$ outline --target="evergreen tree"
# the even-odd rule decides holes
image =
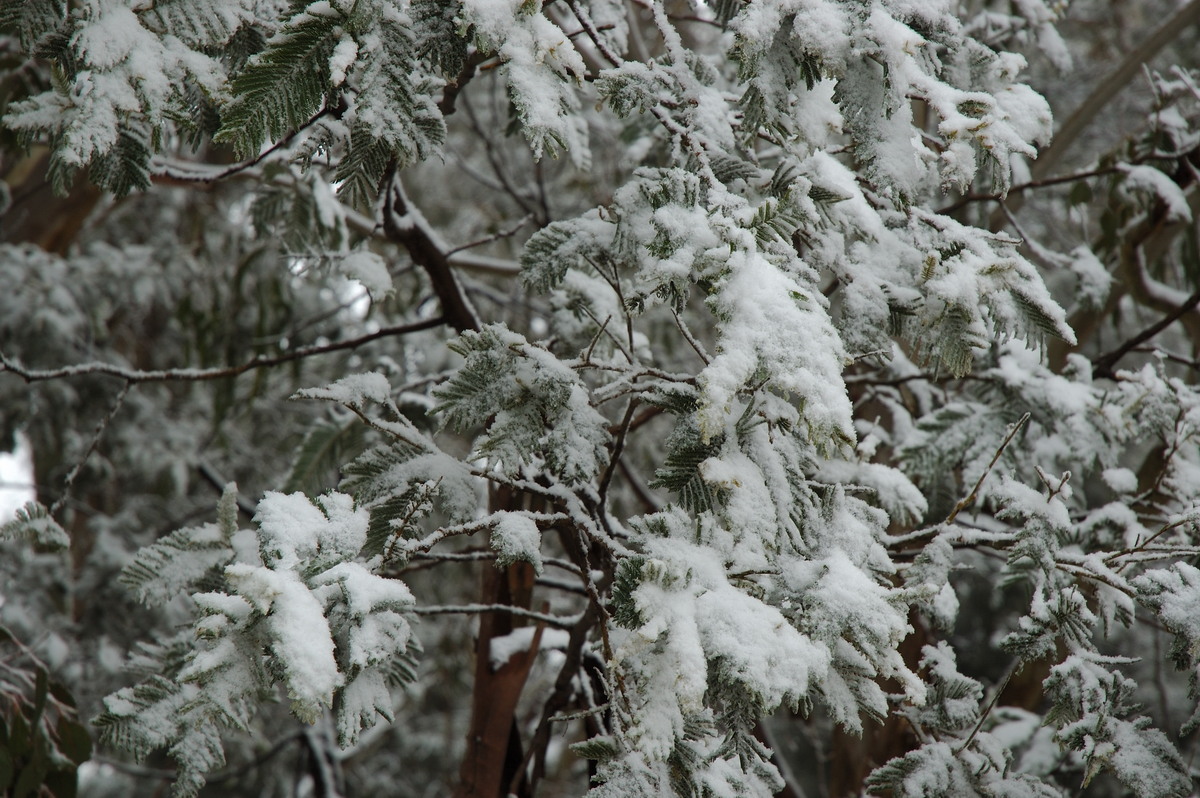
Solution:
[[[1082,100],[1053,80],[1112,43],[1079,25],[1092,6],[841,0],[326,0],[5,1],[0,9],[3,206],[0,233],[0,444],[27,443],[37,495],[0,531],[0,692],[0,785],[13,794],[153,794],[169,780],[176,795],[682,796],[856,795],[929,796],[1192,795],[1200,654],[1199,244],[1200,90],[1195,1],[1177,9]],[[1135,123],[1107,138],[1080,136],[1090,120],[1123,108]]]

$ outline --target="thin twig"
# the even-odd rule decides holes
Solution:
[[[51,516],[56,515],[66,501],[69,495],[74,482],[87,461],[97,448],[104,433],[122,405],[131,385],[127,382],[119,390],[108,413],[98,422],[91,440],[86,450],[65,477],[61,494],[48,510]]]
[[[291,144],[298,134],[310,127],[322,118],[333,113],[336,109],[327,107],[320,111],[287,135],[252,159],[236,164],[218,172],[205,174],[199,173],[193,174],[177,171],[182,166],[163,160],[156,159],[152,162],[156,175],[183,182],[214,183],[252,168],[258,165],[275,153]]]
[[[957,748],[956,753],[963,753],[978,734],[987,718],[994,708],[1000,696],[1007,686],[1018,666],[1015,662],[1009,669],[1000,685],[998,685],[976,724],[973,728],[970,734],[962,744]]]
[[[1120,359],[1133,350],[1165,329],[1184,315],[1200,304],[1200,290],[1197,290],[1172,312],[1124,343],[1116,349],[1097,358],[1093,363],[1093,379],[1106,378],[1112,379],[1114,375],[1113,368]]]
[[[206,777],[205,782],[211,785],[234,779],[263,764],[281,752],[290,744],[305,735],[305,727],[293,731],[279,739],[263,752],[248,762],[216,771]],[[178,777],[178,773],[170,769],[154,768],[127,762],[103,756],[93,756],[93,761],[131,775],[146,778],[156,778],[173,781]]]
[[[622,455],[626,436],[630,428],[638,402],[636,396],[629,400],[623,419],[618,429],[609,461],[599,483],[598,490],[598,510],[601,514],[606,512],[605,506],[606,498],[614,472]]]
[[[934,212],[940,215],[947,215],[954,212],[971,203],[989,201],[1002,201],[1008,196],[1021,193],[1028,190],[1048,187],[1116,173],[1121,170],[1115,167],[1109,167],[1029,181],[1011,186],[1006,193],[968,194],[951,204],[938,209]]]
[[[236,376],[254,369],[277,366],[284,363],[337,351],[356,348],[377,339],[429,329],[446,323],[446,318],[440,316],[427,320],[383,328],[373,333],[333,343],[309,346],[270,356],[259,355],[236,366],[208,368],[184,368],[146,371],[126,368],[105,362],[93,362],[42,370],[27,368],[0,353],[0,373],[8,372],[20,377],[29,383],[82,375],[103,375],[125,380],[127,384],[153,382],[210,380]]]
[[[1011,425],[1005,438],[996,451],[990,462],[978,479],[969,495],[958,502],[946,519],[943,523],[948,525],[956,519],[960,512],[974,503],[985,479],[992,470],[1007,447],[1019,431],[1031,418],[1031,412],[1026,412],[1018,421]]]
[[[579,620],[579,616],[558,616],[529,610],[521,607],[505,604],[467,604],[463,605],[443,605],[415,607],[408,611],[418,615],[467,614],[476,614],[496,612],[510,614],[514,616],[528,618],[543,622],[553,627],[568,629]]]
[[[692,334],[679,314],[672,310],[672,314],[678,328],[688,343],[697,354],[707,367],[712,361],[701,344]]]
[[[481,239],[457,246],[446,252],[447,258],[459,252],[488,244],[506,238],[513,236],[534,219],[533,214],[527,214],[510,228],[498,232]]]

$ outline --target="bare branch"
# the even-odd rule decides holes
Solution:
[[[1148,340],[1154,337],[1194,308],[1200,305],[1200,290],[1197,290],[1178,307],[1159,321],[1144,330],[1115,349],[1101,356],[1093,361],[1093,379],[1106,378],[1112,379],[1114,375],[1113,368],[1119,360]]]
[[[353,349],[378,339],[430,329],[446,323],[445,317],[440,316],[422,321],[386,327],[372,333],[332,343],[308,346],[271,356],[260,355],[235,366],[208,368],[187,368],[156,370],[137,370],[102,362],[92,362],[42,370],[26,368],[17,361],[0,354],[0,373],[9,372],[30,383],[83,375],[98,375],[109,376],[124,380],[128,384],[155,382],[211,380],[237,376],[251,370],[275,366],[298,360],[342,350]]]
[[[128,381],[118,392],[108,413],[98,422],[91,440],[87,448],[83,454],[70,470],[64,480],[61,494],[52,505],[49,510],[51,516],[55,516],[67,500],[74,482],[85,464],[97,447],[104,433],[124,402],[130,386]]]
[[[1005,438],[997,449],[988,465],[978,479],[969,495],[959,501],[943,523],[948,525],[953,522],[962,511],[972,505],[976,499],[986,477],[992,470],[1005,450],[1020,430],[1031,418],[1031,414],[1027,411],[1019,420],[1011,425]]]
[[[521,607],[505,604],[469,604],[465,605],[450,605],[418,606],[409,611],[417,615],[504,613],[515,616],[532,619],[557,628],[569,629],[579,621],[579,616],[558,616],[526,609]]]
[[[383,226],[388,239],[405,247],[415,263],[424,269],[441,303],[444,317],[458,332],[481,329],[482,324],[450,265],[447,253],[449,249],[406,195],[393,161],[382,183],[386,192],[383,210]]]

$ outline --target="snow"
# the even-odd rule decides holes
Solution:
[[[368,728],[373,725],[377,716],[389,722],[394,720],[392,705],[392,698],[384,677],[378,670],[371,669],[362,672],[350,681],[342,691],[337,721],[339,742],[344,747],[348,747],[357,741],[361,729]]]
[[[725,430],[734,397],[761,366],[775,387],[794,393],[804,406],[804,418],[815,440],[825,438],[836,432],[850,440],[854,439],[850,405],[841,376],[844,354],[840,339],[824,309],[824,298],[802,285],[756,253],[736,251],[729,255],[726,274],[709,303],[720,321],[716,355],[697,377],[701,390],[700,425],[706,440]],[[760,323],[763,318],[773,320],[771,326]]]
[[[72,38],[72,44],[78,53],[94,67],[100,69],[110,69],[124,61],[140,46],[152,39],[143,28],[137,17],[129,7],[116,3],[106,3],[92,2],[91,24],[83,26]]]
[[[373,300],[378,301],[393,293],[394,289],[391,276],[385,260],[377,254],[368,250],[358,250],[347,255],[339,261],[339,267],[344,275],[361,283]]]
[[[318,388],[308,388],[297,391],[293,398],[302,398],[331,401],[354,407],[361,407],[367,402],[386,403],[391,398],[391,386],[386,376],[379,372],[374,371],[349,375],[331,384]]]
[[[1140,592],[1153,594],[1153,603],[1162,622],[1167,628],[1180,635],[1186,643],[1188,655],[1194,660],[1200,659],[1200,570],[1187,563],[1178,562],[1169,569],[1158,569],[1149,571],[1130,580]]]
[[[1136,492],[1138,484],[1137,476],[1133,471],[1127,468],[1110,468],[1104,470],[1101,475],[1105,483],[1115,492],[1119,494],[1130,494]]]
[[[312,567],[313,563],[334,562],[355,556],[366,542],[368,511],[364,508],[355,508],[351,496],[331,492],[312,501],[302,493],[285,494],[268,491],[260,502],[255,520],[260,525],[260,544],[263,560],[270,568],[295,570],[303,566]]]
[[[585,167],[588,162],[587,126],[576,111],[579,104],[578,97],[570,88],[571,84],[581,82],[587,70],[582,57],[566,34],[540,13],[527,13],[529,5],[518,0],[467,0],[462,7],[463,23],[474,25],[476,38],[498,52],[505,64],[510,97],[518,111],[536,158],[540,158],[546,149],[557,150],[561,144],[578,166]]]
[[[1105,267],[1088,246],[1080,245],[1070,252],[1069,269],[1076,275],[1078,282],[1078,293],[1083,300],[1095,307],[1100,307],[1108,295],[1114,280]]]
[[[264,615],[270,634],[270,648],[282,671],[294,712],[307,722],[314,722],[323,708],[332,705],[334,691],[344,683],[334,655],[335,647],[322,605],[294,571],[235,564],[226,568],[226,577],[233,589]]]
[[[347,610],[352,618],[361,619],[380,609],[401,609],[412,606],[415,600],[409,588],[399,580],[380,577],[358,562],[342,562],[318,575],[313,581],[315,585],[336,585],[341,591]]]
[[[822,463],[816,475],[818,479],[836,484],[861,486],[871,491],[880,505],[896,522],[911,523],[923,518],[927,510],[927,503],[923,494],[901,470],[886,465],[831,459]]]
[[[500,669],[515,655],[529,651],[537,628],[532,626],[518,628],[507,634],[490,639],[489,660],[493,671]],[[570,634],[566,629],[542,628],[539,651],[564,649],[569,645]]]
[[[354,64],[358,55],[358,43],[351,37],[345,34],[339,41],[329,59],[330,79],[331,85],[338,86],[345,82],[347,73]]]
[[[515,512],[500,512],[493,515],[494,523],[491,535],[491,546],[497,553],[497,566],[523,561],[531,563],[536,573],[542,574],[543,566],[540,550],[541,546],[541,533],[534,521],[526,515]]]
[[[1166,205],[1168,221],[1189,222],[1192,218],[1192,210],[1182,189],[1166,174],[1152,166],[1127,164],[1123,163],[1117,166],[1126,177],[1121,189],[1132,194],[1149,194]]]
[[[570,21],[572,9],[521,0],[464,0],[455,27],[496,67],[536,156],[566,148],[584,164],[589,132],[616,149],[622,130],[637,136],[650,168],[616,188],[555,168],[551,186],[592,186],[554,212],[600,201],[608,206],[554,226],[574,235],[541,270],[553,290],[554,323],[535,302],[530,328],[548,339],[538,346],[501,325],[485,328],[504,367],[463,427],[487,420],[488,430],[447,455],[404,419],[377,422],[418,452],[379,477],[379,502],[420,486],[439,499],[427,541],[480,514],[489,479],[543,498],[563,515],[500,512],[467,529],[488,529],[498,565],[525,560],[542,572],[545,517],[566,518],[616,557],[639,556],[631,628],[611,628],[610,683],[622,686],[612,734],[635,766],[650,769],[697,752],[697,785],[722,796],[767,794],[738,786],[752,764],[776,788],[774,772],[722,749],[723,713],[741,695],[774,707],[816,698],[844,728],[862,730],[861,711],[940,712],[961,729],[979,708],[979,684],[945,700],[923,686],[898,654],[914,605],[948,627],[961,608],[950,574],[971,544],[1010,544],[1038,560],[1029,612],[1018,624],[1051,652],[1063,613],[1087,631],[1133,612],[1127,585],[1195,653],[1200,647],[1200,571],[1185,562],[1155,570],[1112,547],[1138,547],[1152,536],[1128,498],[1139,485],[1127,447],[1192,432],[1199,418],[1188,386],[1151,367],[1098,389],[1081,355],[1057,373],[1010,336],[1040,337],[1039,320],[1073,342],[1064,313],[1016,241],[932,212],[947,186],[1002,191],[1051,132],[1049,106],[1017,78],[1025,60],[963,38],[952,0],[881,0],[853,6],[828,0],[738,2],[731,34],[691,25],[683,38],[659,2],[632,16],[618,0],[587,4],[625,53],[625,25],[653,20],[657,57],[613,69]],[[262,684],[256,668],[279,674],[303,719],[312,720],[335,703],[343,742],[393,710],[384,667],[413,643],[413,592],[358,561],[370,515],[349,496],[265,493],[253,530],[197,529],[188,567],[224,566],[230,592],[195,594],[197,640],[183,671],[186,695],[240,718]],[[53,139],[61,163],[82,165],[107,151],[128,119],[166,119],[185,80],[227,110],[226,66],[151,29],[152,7],[85,0],[71,6],[72,49],[80,68],[61,90],[14,104],[9,127]],[[695,468],[721,499],[703,512],[674,506],[646,518],[629,519],[624,473],[603,507],[596,486],[613,450],[609,429],[624,402],[671,383],[700,402],[694,417],[705,441],[722,443]],[[321,226],[345,233],[346,212],[329,189],[345,130],[356,123],[393,143],[411,121],[364,88],[384,74],[380,33],[340,35],[327,64],[333,86],[359,91],[306,176]],[[1073,654],[1062,672],[1092,704],[1079,723],[1091,752],[1152,794],[1175,783],[1137,720],[1105,722],[1102,703],[1125,682]],[[965,750],[942,738],[920,748],[908,790],[967,794],[978,779],[1000,779],[1011,747],[1038,737],[1032,718],[1001,709]],[[973,483],[987,465],[1011,409],[1036,418],[996,464],[973,511],[911,558],[906,546],[923,538],[892,527],[921,523],[933,494]],[[953,334],[987,356],[981,380],[947,385],[914,364]],[[1087,247],[1063,256],[1032,247],[1077,284],[1073,298],[1101,307],[1114,280]],[[37,319],[93,346],[93,308],[75,308],[69,281],[50,279]],[[369,371],[296,394],[362,409],[371,402],[395,409],[387,376]],[[1172,220],[1192,219],[1188,198],[1162,171],[1126,165],[1124,191],[1165,203]],[[370,249],[323,253],[378,301],[393,291],[387,260]],[[474,221],[448,216],[434,187],[427,201],[432,226],[413,202],[401,221],[446,251]],[[1163,518],[1174,518],[1199,478],[1193,447],[1181,446],[1161,487]],[[1053,29],[1058,3],[1016,0],[1021,25],[1059,62],[1067,57]],[[621,80],[651,113],[628,123],[589,114]],[[415,381],[445,366],[441,347],[412,349],[393,373]],[[964,449],[922,426],[937,409],[966,409]],[[436,121],[440,83],[412,62],[417,117]],[[748,83],[769,98],[765,129],[755,137],[736,102]],[[493,668],[531,647],[534,627],[490,641]],[[949,647],[925,650],[930,680],[950,683],[959,676]],[[788,202],[798,207],[798,230],[761,231],[754,220]],[[1069,469],[1079,489],[1048,500],[1035,479]],[[179,745],[179,712],[147,720],[156,741]],[[749,171],[725,187],[709,173],[730,153]],[[667,293],[685,297],[678,326],[696,331],[695,353],[679,341]],[[791,58],[798,53],[816,59],[825,78],[805,86]],[[767,197],[766,179],[777,164],[792,177],[789,195]],[[653,470],[655,444],[631,437],[626,453]],[[578,313],[580,296],[608,328],[579,361],[597,325]],[[333,20],[352,4],[310,4],[303,13]],[[860,447],[843,372],[858,380]],[[602,590],[612,575],[607,556],[586,566]],[[197,573],[171,564],[157,575],[181,586]],[[545,628],[541,648],[566,647],[566,630]],[[1169,108],[1158,118],[1182,136],[1190,122]],[[235,0],[248,18],[284,6]],[[1064,586],[1077,570],[1095,578],[1086,591]],[[375,8],[397,23],[408,6],[387,2]],[[744,73],[734,78],[723,48],[733,43]],[[130,716],[141,711],[124,694],[109,706]],[[989,781],[994,794],[1019,794],[1018,782]],[[643,302],[632,331],[623,330],[627,308]],[[887,328],[893,317],[904,323],[903,347]],[[1192,534],[1182,528],[1155,540],[1156,547]],[[402,20],[423,45],[418,22]],[[1085,633],[1066,646],[1087,649]],[[365,235],[372,220],[352,217]]]

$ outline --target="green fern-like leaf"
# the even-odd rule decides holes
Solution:
[[[777,239],[783,242],[790,242],[792,235],[800,225],[804,218],[799,208],[793,203],[783,199],[769,198],[756,210],[749,226],[761,244],[765,244],[773,239]]]
[[[196,48],[225,45],[250,17],[239,4],[216,2],[198,2],[194,0],[156,0],[139,14],[144,26],[157,33],[173,35],[189,46]]]
[[[457,0],[413,0],[410,6],[414,29],[418,32],[417,52],[419,56],[427,60],[435,69],[448,78],[454,78],[460,74],[466,65],[469,41],[460,31],[461,3]]]
[[[946,306],[925,348],[926,357],[934,357],[955,377],[960,378],[970,373],[973,366],[975,350],[983,345],[978,335],[971,333],[972,317],[970,310],[957,305]]]
[[[615,572],[610,610],[614,623],[628,629],[635,629],[643,625],[645,621],[636,605],[634,594],[643,581],[642,571],[646,561],[644,557],[632,556],[621,560],[618,564]]]
[[[608,735],[598,735],[587,740],[573,744],[569,747],[580,758],[602,762],[610,760],[619,755],[620,749],[615,739]]]
[[[0,528],[0,540],[15,540],[33,544],[38,550],[53,551],[66,550],[70,545],[70,539],[66,532],[54,519],[47,508],[36,502],[28,502],[16,512],[15,517]]]
[[[581,262],[581,255],[595,254],[575,224],[569,221],[556,221],[535,233],[526,243],[520,259],[522,268],[521,279],[529,290],[545,294],[560,285],[569,268]]]
[[[461,432],[484,421],[495,411],[495,387],[502,376],[511,370],[511,366],[515,358],[511,352],[490,347],[484,336],[474,333],[467,333],[450,347],[468,359],[467,363],[447,381],[436,390],[435,395],[439,402],[432,412],[442,418],[446,424]]]
[[[404,652],[393,657],[383,666],[386,680],[390,686],[400,686],[414,683],[417,678],[417,672],[420,655],[424,652],[419,640],[414,636],[409,639]]]
[[[782,199],[788,194],[799,175],[799,169],[792,161],[782,160],[777,166],[768,185],[768,193],[772,196]]]
[[[445,141],[445,128],[441,113],[432,96],[440,91],[441,83],[426,73],[418,54],[418,45],[409,26],[389,16],[378,17],[372,12],[361,10],[353,14],[349,24],[357,31],[360,49],[355,68],[355,90],[353,100],[357,122],[351,134],[350,164],[345,176],[356,175],[358,181],[351,188],[356,201],[373,201],[378,182],[388,161],[393,159],[400,168],[431,156]]]
[[[416,522],[432,509],[432,494],[435,489],[432,485],[418,483],[413,485],[399,494],[371,506],[367,535],[367,540],[362,551],[362,556],[369,557],[385,553],[391,540],[408,536],[411,531],[416,528]]]
[[[389,162],[394,156],[393,150],[385,141],[372,137],[365,129],[357,127],[352,131],[348,153],[338,164],[336,178],[341,184],[337,193],[349,204],[362,210],[371,208],[377,196],[380,182]]]
[[[819,206],[827,206],[846,201],[850,198],[846,196],[826,187],[814,184],[809,190],[808,195],[810,199]]]
[[[741,158],[736,158],[720,153],[713,153],[710,157],[710,162],[714,173],[719,180],[727,184],[739,179],[749,182],[759,177],[761,170],[755,165]]]
[[[328,487],[329,475],[334,474],[362,448],[364,427],[355,420],[348,420],[341,423],[327,422],[316,425],[308,433],[296,451],[292,467],[283,490],[286,494],[299,491],[314,495],[318,494]]]
[[[1026,329],[1034,339],[1044,336],[1056,338],[1061,340],[1063,336],[1058,323],[1043,310],[1041,306],[1019,290],[1014,289],[1009,291],[1016,305],[1021,312]]]
[[[66,16],[66,3],[59,0],[21,0],[19,1],[0,3],[0,32],[15,34],[24,53],[33,54],[43,38],[60,27]]]
[[[122,570],[119,581],[133,592],[139,601],[149,605],[164,604],[206,576],[210,571],[230,561],[234,554],[227,537],[217,523],[202,526],[184,528],[171,533],[150,546],[141,549],[132,561]]]
[[[338,489],[351,493],[355,498],[356,504],[363,506],[391,496],[394,489],[394,482],[388,478],[392,470],[408,462],[421,453],[417,447],[398,441],[386,446],[379,446],[369,449],[344,467],[344,477]]]
[[[699,468],[702,463],[719,452],[724,441],[721,435],[708,442],[702,440],[698,427],[691,418],[680,420],[668,443],[669,450],[664,462],[655,472],[655,479],[650,486],[665,488],[676,493],[682,506],[694,513],[713,510],[722,499],[722,493],[711,486],[702,478]]]
[[[311,183],[301,182],[290,188],[271,187],[263,189],[255,198],[250,209],[250,217],[256,231],[263,236],[270,236],[281,240],[289,251],[299,253],[326,252],[337,247],[343,239],[343,229],[339,226],[329,227],[312,192],[317,187]]]
[[[223,125],[214,137],[214,141],[231,143],[239,156],[245,158],[256,154],[264,140],[277,140],[306,124],[321,106],[330,87],[329,59],[341,35],[339,28],[340,15],[314,16],[301,14],[234,79],[231,87],[235,99],[224,115]]]
[[[121,125],[116,143],[105,153],[93,159],[90,168],[90,177],[95,184],[120,198],[135,190],[144,190],[150,187],[150,163],[151,151],[150,133],[144,126],[134,123]]]
[[[698,390],[691,386],[682,384],[668,384],[660,387],[643,395],[643,400],[650,404],[678,417],[689,416],[698,409],[700,399]]]

